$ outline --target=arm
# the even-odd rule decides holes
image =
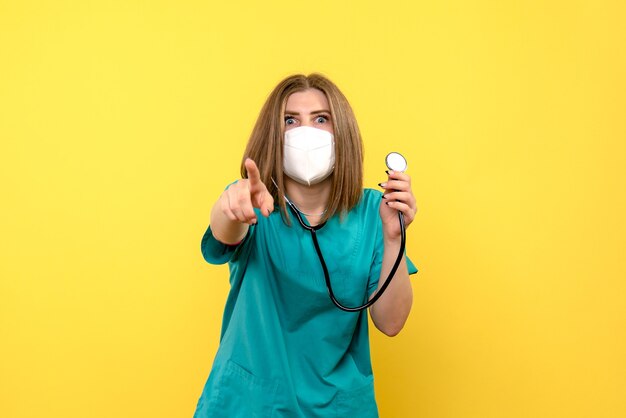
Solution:
[[[406,228],[412,222],[417,211],[415,199],[411,190],[410,177],[404,173],[397,173],[390,171],[388,181],[380,184],[385,190],[379,211],[382,220],[384,248],[383,257],[378,289],[383,285],[395,261],[401,245],[400,230],[397,212],[401,211],[404,215]],[[411,309],[413,296],[406,261],[403,259],[398,268],[392,281],[382,297],[370,308],[370,314],[375,325],[380,331],[389,336],[395,336],[401,331],[407,319]]]
[[[409,315],[412,305],[413,296],[406,262],[403,258],[396,272],[392,281],[381,298],[376,303],[370,307],[370,314],[375,325],[379,330],[388,336],[395,336],[401,331]],[[389,240],[385,239],[382,265],[380,278],[377,291],[371,296],[373,297],[383,285],[397,257],[400,246],[400,240]]]

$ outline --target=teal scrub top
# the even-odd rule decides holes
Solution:
[[[335,307],[328,295],[323,272],[310,235],[289,212],[291,227],[285,223],[278,209],[266,218],[256,210],[258,223],[250,228],[244,240],[237,246],[224,245],[214,238],[209,226],[200,244],[205,261],[214,264],[229,263],[231,287],[224,311],[220,343],[210,374],[196,408],[194,418],[235,418],[268,417],[283,418],[348,417],[371,418],[378,417],[370,357],[367,314],[365,310],[358,313],[345,312]],[[382,192],[366,188],[359,203],[343,218],[334,215],[316,234],[328,268],[335,295],[344,306],[357,306],[363,304],[377,287],[383,256],[382,224],[379,214]],[[412,262],[406,257],[410,275],[418,272]]]

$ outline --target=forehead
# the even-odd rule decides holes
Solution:
[[[323,92],[315,88],[311,88],[303,91],[292,93],[288,98],[286,104],[286,110],[293,110],[308,109],[311,110],[328,110],[329,108],[328,100]]]

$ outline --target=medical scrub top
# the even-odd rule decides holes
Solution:
[[[366,310],[356,313],[342,311],[333,304],[328,295],[323,272],[310,235],[290,212],[291,226],[287,225],[278,209],[266,218],[257,210],[258,223],[250,227],[247,235],[238,246],[224,245],[214,238],[209,227],[203,237],[201,247],[204,258],[211,264],[229,263],[231,287],[224,311],[220,343],[210,374],[196,408],[194,418],[232,418],[273,417],[278,418],[349,417],[368,418],[379,417],[374,392],[368,335],[368,323]],[[361,306],[377,288],[383,256],[382,224],[379,213],[382,192],[366,188],[359,203],[342,218],[334,215],[316,234],[329,271],[334,294],[344,306]],[[418,271],[406,257],[410,275]]]

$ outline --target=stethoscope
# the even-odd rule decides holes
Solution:
[[[306,225],[301,213],[295,205],[285,196],[286,202],[296,217],[303,228],[311,233],[314,246],[324,273],[326,286],[331,300],[339,309],[348,312],[358,312],[368,308],[376,302],[383,294],[391,282],[402,260],[404,254],[406,239],[406,233],[404,219],[402,212],[398,211],[398,215],[401,232],[401,244],[398,255],[385,282],[376,294],[366,303],[357,307],[347,307],[341,304],[336,298],[333,291],[328,270],[318,242],[316,232],[324,226],[325,222],[315,226]],[[385,160],[388,168],[393,171],[404,172],[407,168],[407,161],[402,155],[396,152],[392,152],[387,155]]]

